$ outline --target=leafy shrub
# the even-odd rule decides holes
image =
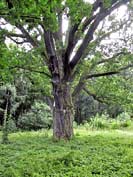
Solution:
[[[120,125],[121,128],[128,127],[132,124],[131,123],[130,114],[126,112],[124,112],[122,113],[117,116],[117,120],[119,121]]]
[[[17,130],[16,124],[15,124],[14,120],[10,119],[8,122],[8,130],[11,134],[11,132],[16,132]]]
[[[87,123],[84,124],[84,127],[87,129],[89,129],[89,126],[94,129],[103,129],[107,128],[114,129],[118,129],[131,126],[132,120],[131,122],[130,115],[128,113],[124,112],[120,114],[119,114],[116,119],[114,119],[108,118],[110,117],[106,114],[102,114],[102,115],[97,114],[96,116],[91,118],[89,124]]]
[[[43,128],[50,128],[52,125],[52,116],[50,111],[50,107],[44,103],[40,102],[35,102],[33,106],[32,106],[30,111],[27,113],[23,114],[21,118],[20,118],[18,122],[18,126],[22,129],[27,130],[37,130]]]
[[[91,118],[89,123],[91,128],[98,129],[103,129],[108,128],[108,115],[101,114],[103,115],[96,114],[96,116]]]
[[[122,121],[129,120],[131,116],[130,115],[130,114],[126,112],[123,112],[117,116],[117,120],[118,120]]]

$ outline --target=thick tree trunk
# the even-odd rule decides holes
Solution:
[[[48,66],[51,73],[52,78],[53,94],[54,98],[53,117],[53,135],[54,139],[58,140],[63,139],[70,139],[73,135],[73,109],[70,89],[70,85],[68,81],[70,80],[71,73],[71,69],[68,63],[69,63],[69,57],[66,57],[66,55],[64,59],[64,54],[61,53],[56,49],[54,40],[53,35],[50,31],[45,31],[44,35],[46,35],[44,37],[46,48],[49,59]]]
[[[71,98],[70,88],[68,83],[63,82],[63,83],[53,85],[54,102],[53,117],[53,135],[54,139],[58,140],[62,139],[66,139],[68,140],[72,138],[73,134],[73,118],[74,116],[73,111],[72,96]]]

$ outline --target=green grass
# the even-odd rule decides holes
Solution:
[[[50,133],[48,134],[44,131],[32,132],[14,133],[9,136],[11,143],[6,145],[0,144],[0,177],[133,177],[133,132],[129,131],[122,131],[118,130],[110,131],[86,131],[85,129],[75,130],[75,137],[69,142],[62,141],[60,142],[53,142]]]

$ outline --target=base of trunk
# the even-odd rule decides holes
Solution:
[[[56,140],[64,139],[66,140],[70,140],[73,136],[73,116],[74,118],[73,110],[73,106],[71,97],[70,90],[68,86],[68,84],[63,84],[58,87],[56,86],[54,90],[55,106],[54,104],[53,117],[54,117],[53,122],[53,138]]]
[[[69,140],[73,137],[73,113],[72,115],[71,111],[67,110],[66,113],[64,109],[64,112],[60,110],[57,113],[57,109],[54,113],[55,113],[54,121],[53,126],[53,135],[54,139],[58,140],[62,139]]]

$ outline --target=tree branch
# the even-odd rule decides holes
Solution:
[[[55,47],[53,38],[53,34],[49,31],[46,31],[42,25],[44,32],[44,39],[47,53],[49,60],[48,66],[52,76],[52,82],[55,83],[60,82],[60,71],[59,66],[58,59],[56,55]]]
[[[93,11],[95,11],[101,6],[102,0],[96,0],[93,4]]]
[[[37,20],[41,21],[41,17],[39,17],[32,15],[20,15],[20,18],[22,18],[22,20],[31,20],[29,19],[34,20],[34,19]],[[3,17],[7,17],[11,15],[10,13],[0,12],[0,17],[5,18]],[[2,8],[2,10],[3,10],[3,9]]]
[[[120,72],[129,68],[133,67],[133,64],[129,64],[131,65],[128,65],[124,67],[120,68],[116,71],[110,71],[102,73],[99,73],[87,75],[81,76],[80,80],[79,81],[72,94],[72,97],[74,97],[78,95],[78,93],[79,95],[81,91],[84,87],[86,82],[86,80],[93,78],[95,78],[100,77],[113,75],[120,74]]]
[[[72,60],[71,59],[70,65],[72,69],[74,68],[81,58],[84,52],[87,47],[87,46],[93,39],[93,35],[96,29],[100,22],[114,10],[121,6],[121,5],[130,1],[131,0],[122,0],[116,4],[109,9],[105,10],[105,8],[103,11],[103,9],[97,14],[95,19],[93,23],[91,25],[86,34],[84,39]]]
[[[37,41],[34,40],[31,36],[24,28],[21,24],[16,24],[16,26],[22,33],[27,39],[30,44],[34,47],[38,47],[38,45]]]
[[[130,52],[126,52],[120,51],[122,52],[117,53],[110,58],[102,59],[102,60],[97,62],[96,65],[99,65],[104,63],[109,62],[116,59],[116,58],[122,56],[120,55],[124,55],[124,56],[128,54],[132,54]]]
[[[50,35],[52,35],[50,31],[46,31],[43,27],[44,31],[44,38],[46,49],[48,56],[48,57],[55,56],[56,55],[55,50],[56,49],[52,46],[54,45],[52,39],[51,40],[52,36]]]
[[[21,66],[12,66],[14,67],[9,67],[9,70],[17,69],[21,69],[26,70],[31,72],[40,73],[38,74],[43,74],[49,78],[51,78],[50,74],[49,74],[44,71],[40,71],[33,68],[28,68]]]
[[[86,31],[84,30],[89,26],[87,25],[91,25],[90,24],[96,17],[96,15],[94,15],[88,19],[86,19],[83,25],[82,32]]]
[[[99,102],[104,104],[108,104],[108,102],[102,99],[95,94],[88,90],[89,89],[84,87],[83,89],[86,93],[94,98],[94,100],[98,101]]]
[[[22,34],[13,33],[11,32],[7,32],[6,35],[8,37],[15,37],[22,38],[26,38],[26,36]]]
[[[28,43],[28,41],[26,40],[21,41],[21,42],[16,40],[11,37],[8,36],[8,38],[12,40],[14,43],[19,44]]]
[[[92,74],[85,77],[85,79],[89,79],[98,77],[107,76],[119,74],[120,72],[129,68],[133,67],[133,64],[129,64],[131,65],[128,65],[124,67],[120,68],[116,71],[112,71],[101,73]]]
[[[77,31],[80,24],[79,22],[78,24],[76,24],[73,26],[71,28],[69,32],[68,41],[67,47],[65,53],[63,55],[63,62],[64,70],[65,76],[64,74],[64,79],[67,80],[71,72],[71,69],[69,65],[70,57],[71,54],[75,46],[77,41],[75,37],[75,35]]]
[[[76,24],[73,26],[72,27],[70,30],[68,40],[68,44],[66,49],[65,56],[64,60],[66,61],[64,61],[66,65],[66,62],[68,64],[69,63],[70,55],[75,45],[75,40],[74,42],[75,38],[75,33],[76,33],[80,23],[79,23],[77,24]]]

